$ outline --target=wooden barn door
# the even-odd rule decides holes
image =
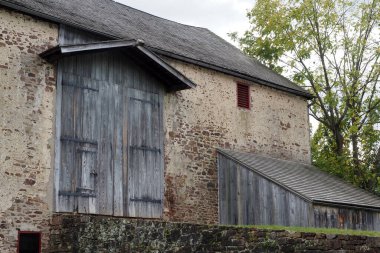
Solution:
[[[87,78],[71,74],[63,74],[62,85],[60,155],[60,161],[59,182],[57,183],[58,191],[57,212],[72,212],[124,216],[125,203],[124,199],[125,189],[126,162],[122,162],[126,156],[123,145],[126,138],[122,130],[126,128],[123,101],[123,92],[119,85]]]
[[[98,173],[98,146],[99,128],[97,123],[99,119],[99,83],[76,75],[64,74],[61,89],[62,94],[61,109],[61,127],[58,132],[61,131],[60,140],[60,156],[61,154],[59,175],[58,192],[57,211],[64,212],[73,212],[96,213],[96,199],[98,194],[96,190]]]
[[[163,145],[161,133],[162,133],[162,107],[159,95],[129,88],[128,93],[129,97],[128,104],[128,200],[128,216],[133,217],[158,218],[162,216],[163,193]]]
[[[57,104],[55,178],[55,203],[57,212],[72,212],[120,216],[158,218],[162,216],[163,189],[164,180],[163,175],[163,129],[162,124],[163,110],[162,106],[163,88],[152,79],[143,75],[139,78],[132,78],[141,75],[137,70],[121,61],[115,61],[113,67],[116,71],[110,71],[108,54],[94,56],[81,56],[64,58],[60,63],[57,80]],[[118,77],[120,73],[125,74],[123,78]],[[127,71],[121,71],[123,65]]]

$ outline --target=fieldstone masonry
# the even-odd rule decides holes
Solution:
[[[173,66],[197,84],[196,88],[166,95],[165,99],[164,118],[166,135],[165,146],[165,177],[166,181],[165,204],[165,219],[173,221],[180,221],[212,224],[218,222],[218,205],[217,198],[218,190],[217,179],[216,148],[234,149],[243,151],[254,152],[279,158],[293,160],[307,163],[311,163],[307,101],[303,98],[260,85],[243,81],[227,75],[190,64],[167,59]],[[236,81],[250,84],[251,100],[251,110],[237,108]]]
[[[5,9],[0,7],[0,142],[0,253],[15,252],[17,241],[17,230],[38,231],[42,232],[43,249],[47,248],[49,225],[52,211],[50,207],[53,187],[51,183],[54,140],[54,133],[55,74],[54,67],[41,59],[38,54],[55,45],[58,37],[58,27],[51,23],[40,21],[29,16]]]
[[[366,252],[370,253],[380,252],[380,238],[374,238],[363,236],[329,235],[323,234],[296,232],[291,232],[283,230],[271,230],[210,225],[197,225],[181,223],[168,223],[157,221],[115,218],[96,216],[70,215],[58,215],[53,218],[50,253],[69,253],[73,252],[84,253],[96,252],[101,253],[154,252],[158,253],[163,252],[169,253],[216,252],[246,253],[251,252],[286,253],[309,252],[337,252],[341,253]]]

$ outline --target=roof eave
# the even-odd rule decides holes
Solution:
[[[354,204],[346,203],[342,203],[329,201],[319,200],[314,199],[312,202],[313,205],[317,205],[330,206],[344,208],[348,208],[353,209],[351,208],[363,210],[374,211],[379,212],[380,208],[380,207],[363,205]]]
[[[190,58],[170,52],[160,49],[154,47],[146,46],[153,51],[161,55],[178,60],[193,64],[210,69],[214,70],[236,77],[249,81],[251,81],[263,85],[279,90],[287,92],[310,100],[316,97],[308,92],[304,92],[293,89],[287,88],[283,86],[261,79],[257,77],[250,76],[239,72],[228,69],[202,61]]]

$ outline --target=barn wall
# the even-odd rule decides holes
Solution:
[[[218,154],[219,192],[219,216],[221,224],[234,225],[272,225],[295,226],[312,226],[313,220],[310,204],[296,195],[266,179],[249,169],[237,163],[221,154]]]
[[[378,212],[368,210],[349,208],[337,207],[333,207],[318,205],[314,205],[313,207],[315,226],[318,227],[336,228],[345,229],[370,230],[380,231],[380,213]]]
[[[54,140],[55,84],[55,75],[54,66],[43,61],[38,54],[57,44],[58,36],[58,27],[53,24],[46,22],[0,7],[0,146],[0,253],[16,252],[17,234],[17,229],[28,231],[43,231],[42,242],[45,249],[48,242],[49,220],[52,209],[52,188],[54,145]]]
[[[250,87],[252,110],[238,109],[236,98],[236,78],[197,66],[168,59],[172,66],[180,71],[197,84],[196,88],[166,95],[164,112],[166,137],[165,145],[166,193],[166,218],[170,220],[212,223],[218,222],[216,147],[259,153],[281,158],[310,163],[310,151],[307,103],[305,99],[277,90],[252,83]]]

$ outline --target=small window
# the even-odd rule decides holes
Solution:
[[[248,109],[250,109],[250,93],[249,86],[244,84],[238,83],[237,84],[237,99],[238,107]]]
[[[18,237],[18,253],[41,253],[41,233],[39,232],[31,232],[19,231]]]

